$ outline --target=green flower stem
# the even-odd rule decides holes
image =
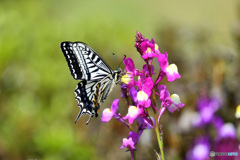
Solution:
[[[154,112],[155,119],[156,125],[155,130],[158,142],[159,147],[161,154],[161,160],[164,160],[163,144],[163,136],[162,138],[163,134],[161,134],[163,133],[159,134],[160,129],[159,131],[159,125],[157,113],[155,109],[153,108],[152,108]],[[152,90],[152,97],[153,105],[156,106],[156,98],[155,89],[155,85]],[[150,72],[150,77],[152,77],[151,73],[151,69],[150,65],[146,65],[148,66],[149,74]]]
[[[159,127],[158,126],[160,125],[157,125],[155,129],[156,134],[158,142],[159,147],[161,154],[161,160],[164,160],[163,144],[163,134],[161,134],[163,133],[159,134]]]

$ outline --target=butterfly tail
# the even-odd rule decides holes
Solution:
[[[80,117],[84,114],[82,110],[81,109],[77,117],[76,116],[75,124],[77,122]],[[90,115],[89,114],[89,118],[87,122],[86,121],[86,125],[90,122],[91,118],[92,117],[94,116]]]
[[[81,117],[83,113],[82,112],[82,108],[79,112],[78,116],[76,117],[75,124],[77,122],[80,117]]]

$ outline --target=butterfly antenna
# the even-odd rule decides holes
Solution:
[[[118,68],[119,68],[123,61],[122,60],[118,66]],[[126,56],[125,54],[123,60],[127,57]]]
[[[116,64],[116,57],[115,53],[112,53],[114,57],[114,69],[116,66],[115,67]]]

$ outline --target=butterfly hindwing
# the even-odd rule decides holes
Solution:
[[[97,113],[99,108],[99,104],[98,103],[94,103],[96,100],[98,96],[99,89],[100,83],[96,83],[92,81],[88,81],[84,80],[78,83],[76,88],[74,92],[76,96],[75,95],[75,99],[78,101],[78,105],[80,108],[81,109],[75,121],[76,124],[76,122],[83,114],[87,114],[91,117],[95,115],[97,118]]]

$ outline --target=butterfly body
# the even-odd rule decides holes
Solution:
[[[76,94],[75,98],[78,102],[78,105],[81,109],[75,121],[75,122],[84,114],[89,114],[90,117],[87,123],[89,122],[90,118],[94,116],[98,117],[98,112],[101,103],[103,103],[111,91],[114,86],[119,83],[119,81],[122,72],[120,68],[116,70],[112,70],[104,60],[90,47],[84,43],[80,42],[61,42],[61,49],[65,57],[69,67],[71,74],[73,78],[80,81],[77,86],[74,92]]]

